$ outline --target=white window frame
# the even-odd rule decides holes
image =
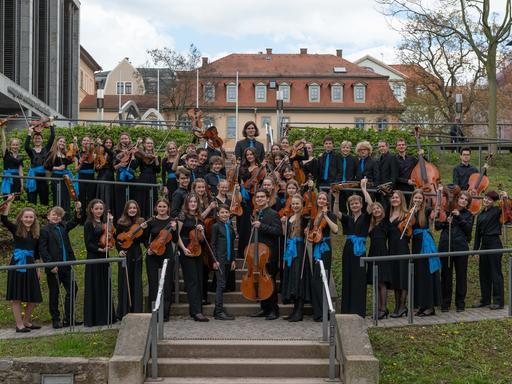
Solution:
[[[117,81],[116,84],[116,94],[119,95],[121,94],[122,96],[124,93],[124,82],[120,81]]]
[[[343,101],[343,94],[344,88],[342,84],[336,83],[331,85],[331,101],[337,103],[342,103]],[[339,89],[340,91],[340,97],[339,99],[335,99],[334,96],[334,91],[335,89]]]
[[[237,91],[235,83],[228,83],[226,86],[226,102],[236,102]],[[234,97],[230,97],[230,89],[234,90],[234,95],[231,95]]]
[[[204,92],[204,101],[210,101],[210,102],[215,100],[215,85],[211,83],[208,83],[204,85],[203,94]],[[211,90],[211,94],[209,97],[209,93]]]
[[[321,89],[320,85],[316,83],[311,83],[313,84],[309,84],[308,89],[308,94],[309,102],[312,103],[319,103],[321,98]],[[314,100],[312,97],[312,93],[314,89],[317,89],[318,91],[318,99]]]
[[[389,121],[387,117],[382,117],[377,120],[377,128],[379,131],[383,131],[388,129]]]
[[[365,118],[363,117],[356,117],[355,120],[355,128],[360,129],[364,129],[365,127]]]
[[[354,102],[357,103],[365,103],[366,101],[366,85],[364,84],[359,83],[354,85]],[[362,92],[362,96],[360,99],[358,96],[358,91],[360,91]]]
[[[280,83],[279,86],[278,90],[280,91],[283,96],[283,102],[290,102],[291,96],[290,91],[291,93],[291,88],[289,84],[285,83]],[[285,91],[286,89],[286,93]]]
[[[266,84],[262,83],[257,83],[255,87],[255,102],[266,102],[267,100],[267,88]],[[261,96],[263,97],[258,97]]]
[[[226,138],[229,139],[235,139],[236,137],[236,116],[234,115],[228,115],[226,119]],[[230,123],[234,124],[232,125],[232,127]]]

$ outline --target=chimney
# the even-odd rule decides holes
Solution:
[[[336,56],[342,58],[343,56],[343,50],[341,49],[337,49],[336,52]]]
[[[300,48],[300,54],[302,55],[306,55],[307,53],[307,48]]]
[[[205,67],[208,63],[208,57],[202,57],[202,67]]]
[[[272,53],[272,48],[266,48],[266,53],[267,55],[271,55]]]

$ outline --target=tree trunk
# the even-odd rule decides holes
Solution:
[[[491,139],[497,139],[497,91],[496,68],[496,51],[497,49],[494,45],[489,47],[486,66],[488,81],[488,137]],[[496,152],[496,145],[494,144],[490,146],[490,152]]]

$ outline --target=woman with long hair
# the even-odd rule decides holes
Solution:
[[[95,164],[96,171],[98,172],[97,177],[97,181],[105,181],[114,182],[114,144],[112,139],[108,137],[103,142],[98,138],[96,145],[98,146],[102,146],[104,151],[105,163],[104,165]],[[104,201],[107,208],[114,212],[115,205],[114,198],[114,184],[107,184],[99,183],[96,187],[96,197]]]
[[[174,141],[169,141],[166,146],[166,155],[162,161],[162,183],[164,186],[164,194],[170,198],[174,192],[178,187],[176,172],[178,167],[180,154],[177,145]]]
[[[139,183],[157,184],[157,176],[161,169],[161,158],[155,153],[154,142],[152,138],[146,137],[143,143],[143,151],[146,156],[139,161],[140,174],[138,180]],[[141,211],[141,215],[144,217],[150,217],[154,208],[154,203],[158,198],[158,191],[157,187],[151,187],[141,186],[136,188],[137,193],[136,194]]]
[[[94,149],[94,145],[88,136],[83,136],[81,143],[81,149],[78,154],[78,160],[77,173],[78,179],[82,180],[93,181],[95,178],[95,171],[94,162],[95,156]],[[95,183],[79,183],[79,197],[82,207],[86,207],[91,200],[96,197],[96,193],[97,187]]]
[[[135,156],[133,145],[129,133],[124,132],[119,135],[119,142],[115,148],[114,153],[114,158],[113,167],[116,172],[116,180],[123,182],[136,182],[135,171],[139,164],[139,160]],[[115,217],[121,217],[126,201],[137,197],[134,186],[124,185],[115,185]],[[138,139],[136,145],[141,144],[141,139]],[[124,154],[129,160],[124,161],[123,156]]]
[[[65,174],[72,178],[73,176],[71,172],[67,169],[67,166],[74,163],[76,158],[66,158],[66,140],[62,135],[56,139],[49,151],[44,163],[45,168],[51,172],[51,178],[61,178]],[[61,180],[51,182],[51,188],[53,199],[53,206],[60,206],[67,212],[70,210],[70,198],[68,190],[62,180]]]
[[[15,175],[23,176],[23,160],[20,156],[20,140],[16,138],[12,138],[9,143],[9,149],[7,145],[5,130],[5,125],[0,126],[1,146],[4,163],[3,166],[3,176],[1,186],[1,191],[2,195],[7,195],[13,193],[23,192],[24,188],[20,178],[14,178],[9,176]]]

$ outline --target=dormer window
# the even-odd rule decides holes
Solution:
[[[285,102],[290,102],[290,85],[289,85],[286,83],[280,83],[279,86],[279,91],[281,92],[282,100]]]
[[[236,85],[233,81],[233,83],[228,83],[226,86],[226,101],[229,102],[236,102],[237,94],[237,90]]]
[[[354,101],[357,103],[364,103],[366,98],[366,85],[361,83],[360,83],[354,85]]]
[[[309,85],[309,102],[320,102],[320,85],[315,83],[313,83]]]
[[[255,87],[255,101],[258,102],[266,102],[267,98],[267,88],[265,84],[263,83],[257,83]]]

